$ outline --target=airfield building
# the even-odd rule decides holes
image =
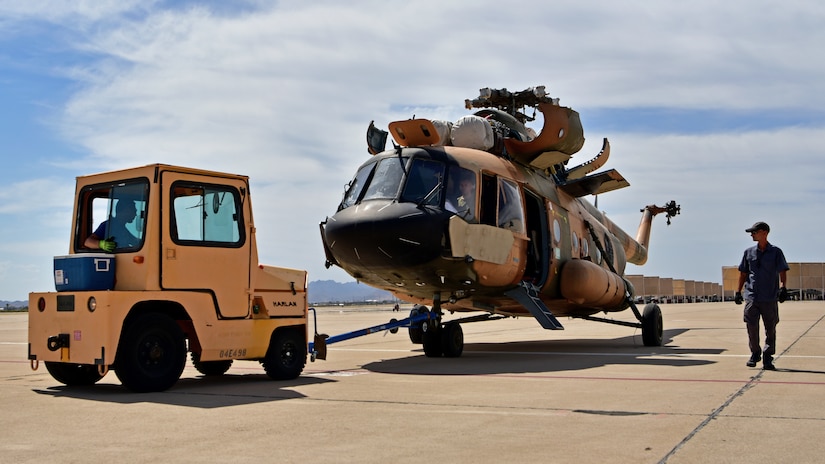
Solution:
[[[646,302],[657,301],[661,303],[685,303],[719,301],[722,297],[722,285],[717,283],[680,279],[657,277],[659,276],[627,275],[625,276],[634,287],[638,302]]]

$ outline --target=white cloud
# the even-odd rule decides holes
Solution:
[[[71,199],[73,195],[73,180],[68,180],[49,178],[32,178],[6,185],[0,185],[0,214],[8,214],[12,215],[23,214],[28,214],[33,211],[47,211],[71,209],[71,202],[66,202],[66,198]]]
[[[0,2],[0,26],[14,26],[0,40],[26,27],[29,21],[55,23],[71,54],[43,73],[60,73],[74,84],[60,116],[62,137],[88,155],[81,159],[52,161],[74,174],[160,162],[250,175],[263,262],[310,269],[312,279],[337,278],[325,270],[317,223],[335,210],[345,184],[367,156],[364,132],[371,119],[384,128],[390,120],[416,116],[453,119],[464,113],[462,102],[487,86],[517,89],[543,84],[564,103],[578,109],[651,107],[764,111],[817,111],[825,105],[825,64],[819,59],[825,4],[804,1],[658,2],[639,1],[511,2],[476,1],[472,5],[429,1],[397,2],[248,2],[235,14],[218,14],[194,3],[170,9],[164,2]],[[782,239],[790,260],[825,260],[805,249],[803,230],[821,230],[821,221],[810,209],[824,197],[820,187],[822,121],[807,128],[693,135],[598,133],[585,126],[589,141],[580,159],[597,153],[602,136],[609,136],[614,150],[608,166],[620,169],[633,187],[600,197],[600,207],[627,230],[634,230],[642,205],[674,199],[683,205],[683,213],[670,228],[655,225],[648,269],[685,278],[705,279],[748,243],[737,231],[759,218],[777,224],[771,238]],[[71,211],[72,179],[31,180],[0,190],[2,220],[19,220],[21,211],[32,211],[44,242],[63,252],[68,235],[65,211]],[[5,242],[20,243],[13,235],[4,234]],[[29,191],[25,199],[8,192]]]

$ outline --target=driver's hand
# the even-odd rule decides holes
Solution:
[[[104,251],[108,252],[112,252],[117,246],[117,244],[113,237],[109,237],[108,239],[102,240],[99,241],[99,248]]]

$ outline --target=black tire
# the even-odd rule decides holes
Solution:
[[[58,362],[45,362],[45,366],[50,375],[56,380],[68,386],[86,386],[93,385],[103,377],[100,373],[97,365],[64,363]]]
[[[427,327],[424,327],[422,344],[424,352],[427,357],[441,357],[443,354],[442,339],[441,335],[442,329],[439,328],[437,320],[430,320],[425,323]]]
[[[184,369],[186,358],[186,348],[184,334],[176,322],[167,315],[158,313],[146,313],[136,317],[123,331],[116,356],[115,373],[125,387],[136,392],[153,392],[164,391],[176,383]]]
[[[267,353],[264,359],[261,361],[265,371],[270,378],[274,380],[289,380],[297,378],[301,373],[306,363],[307,353],[307,344],[302,330],[294,329],[285,329],[277,330],[273,333]]]
[[[233,363],[233,360],[204,361],[200,361],[200,353],[191,352],[191,359],[196,370],[205,376],[220,376],[224,374],[229,370]]]
[[[645,346],[662,346],[663,338],[663,323],[661,309],[656,303],[650,303],[645,306],[642,316],[642,338]]]
[[[463,330],[460,324],[456,322],[449,322],[443,325],[441,332],[441,339],[443,352],[444,356],[449,358],[460,357],[463,351],[464,343]]]
[[[415,324],[411,324],[408,330],[409,332],[409,337],[412,343],[417,344],[423,343],[423,332],[422,327],[423,321]],[[429,312],[426,306],[416,305],[410,312],[410,317],[412,317]]]

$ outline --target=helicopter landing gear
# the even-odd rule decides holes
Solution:
[[[419,344],[423,343],[424,333],[423,326],[429,321],[423,321],[415,323],[411,323],[408,330],[410,341],[415,344]],[[428,307],[421,305],[415,305],[410,313],[410,318],[413,319],[428,312]]]
[[[661,346],[663,341],[663,325],[661,309],[656,303],[650,303],[645,306],[640,322],[641,322],[642,338],[645,346]]]
[[[422,339],[424,352],[427,357],[440,357],[442,356],[450,358],[460,357],[463,351],[464,345],[464,339],[463,330],[460,324],[455,321],[448,322],[442,325],[436,320],[425,322],[423,335]]]
[[[456,320],[448,322],[442,324],[441,317],[440,294],[435,294],[433,300],[433,306],[431,312],[432,317],[422,323],[421,328],[421,340],[424,352],[427,357],[446,357],[451,358],[460,357],[463,351],[464,345],[464,335],[460,323]],[[469,318],[464,320],[478,320],[478,318]]]

